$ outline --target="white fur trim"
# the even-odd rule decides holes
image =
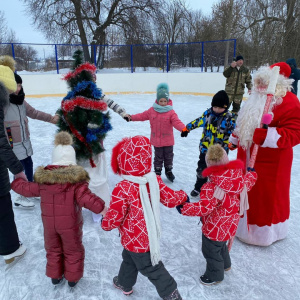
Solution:
[[[233,144],[234,145],[238,145],[238,137],[231,135],[230,134],[229,141],[229,142]]]
[[[276,128],[274,127],[269,127],[267,131],[267,135],[265,140],[262,146],[260,147],[277,148],[279,148],[278,147],[277,143],[280,137],[281,137],[278,133]]]
[[[245,217],[240,219],[240,220],[236,234],[237,237],[242,241],[249,244],[261,246],[268,246],[277,241],[283,239],[287,236],[288,228],[288,220],[277,224],[273,224],[270,226],[264,226],[260,227],[256,225],[249,225],[249,232],[247,226],[247,217],[245,214]]]

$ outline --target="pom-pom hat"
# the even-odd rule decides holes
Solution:
[[[229,163],[229,159],[227,154],[225,150],[218,144],[216,144],[209,147],[207,153],[205,157],[206,163],[208,167],[222,165]]]
[[[6,55],[2,56],[0,56],[0,82],[2,82],[10,94],[16,91],[17,89],[17,85],[15,80],[14,73],[13,73],[15,69],[15,63],[14,59],[10,56]]]
[[[166,98],[165,99],[169,100],[169,89],[168,84],[164,83],[162,83],[157,86],[157,98],[156,96],[157,102],[162,98]]]
[[[76,165],[76,156],[74,148],[71,146],[73,142],[72,136],[67,132],[63,131],[58,133],[55,137],[55,147],[52,153],[52,165],[62,165],[60,166]]]

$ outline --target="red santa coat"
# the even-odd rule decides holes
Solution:
[[[107,231],[118,227],[121,237],[121,243],[126,250],[137,253],[144,253],[150,251],[148,234],[139,191],[139,185],[128,180],[124,180],[117,184],[113,191],[109,208],[105,216],[102,221],[102,228]],[[118,166],[113,166],[113,169],[118,168],[118,173],[126,175],[143,176],[151,171],[152,160],[151,145],[148,138],[144,137],[133,137],[129,142],[121,143],[122,147],[112,155],[112,161],[117,160]],[[174,207],[186,201],[188,195],[183,191],[174,191],[164,184],[160,176],[157,176],[160,192],[160,202],[167,207]]]
[[[300,105],[299,100],[292,92],[288,92],[283,99],[282,104],[275,106],[273,110],[274,117],[269,126],[264,144],[259,148],[256,161],[254,167],[258,175],[258,180],[254,187],[249,194],[249,204],[250,208],[245,217],[241,219],[237,232],[237,236],[242,240],[248,243],[262,246],[266,246],[287,236],[288,222],[290,211],[290,199],[289,195],[291,171],[293,156],[293,151],[292,147],[300,143]],[[246,162],[246,153],[242,148],[238,148],[238,157]]]
[[[248,191],[249,191],[255,183],[258,175],[254,172],[249,172],[243,175],[243,169],[244,165],[240,160],[230,161],[227,165],[213,166],[208,168],[203,171],[203,176],[208,177],[209,181],[202,186],[200,196],[200,201],[196,203],[185,203],[182,210],[182,215],[193,216],[198,216],[202,217],[202,233],[208,238],[215,241],[226,241],[235,235],[240,218],[239,214],[240,202],[240,195],[245,185]],[[225,191],[225,195],[222,200],[215,199],[214,193],[217,186]]]
[[[89,190],[88,185],[89,175],[82,167],[78,166],[58,167],[60,166],[48,166],[47,168],[39,167],[34,175],[35,182],[29,182],[19,178],[13,181],[12,185],[12,189],[16,192],[26,197],[41,197],[41,212],[44,229],[45,248],[47,253],[47,258],[46,275],[51,278],[62,278],[63,274],[68,281],[78,282],[83,275],[85,251],[82,242],[82,232],[83,220],[81,210],[82,206],[96,213],[100,213],[104,208],[105,202]]]

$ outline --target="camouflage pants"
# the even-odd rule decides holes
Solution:
[[[232,112],[237,114],[239,112],[241,104],[243,97],[242,93],[241,95],[229,95],[228,93],[229,99],[229,107],[230,107],[232,103]]]

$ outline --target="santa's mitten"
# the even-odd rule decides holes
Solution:
[[[264,142],[266,138],[267,134],[267,129],[261,128],[256,128],[254,132],[253,138],[253,142],[258,145],[263,145]]]
[[[182,130],[181,134],[181,137],[187,137],[189,132],[187,128],[186,127]]]

